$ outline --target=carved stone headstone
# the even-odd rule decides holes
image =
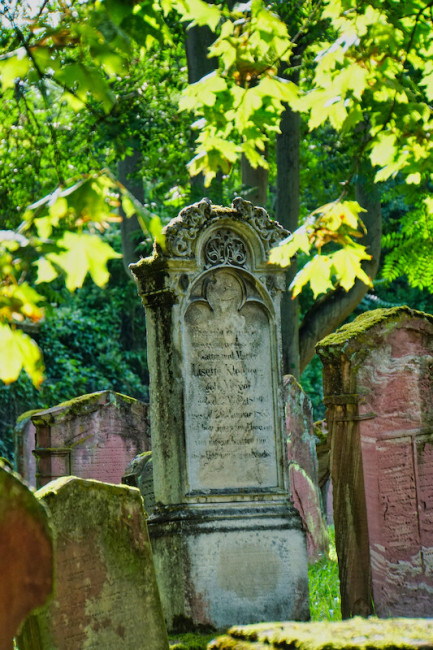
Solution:
[[[113,483],[120,483],[126,466],[139,453],[150,449],[150,437],[147,425],[147,404],[113,391],[103,391],[96,393],[84,395],[46,410],[37,412],[32,417],[32,421],[36,427],[36,447],[34,451],[37,461],[36,485],[40,487],[61,476],[72,475]]]
[[[28,618],[19,639],[19,650],[77,650],[83,648],[90,650],[108,650],[150,648],[154,650],[168,650],[168,641],[157,587],[151,550],[141,498],[137,489],[70,477],[64,477],[50,483],[36,493],[49,509],[55,532],[56,586],[53,600],[41,612]]]
[[[368,615],[373,609],[378,616],[433,616],[433,316],[404,307],[367,312],[325,339],[317,347],[324,366],[324,390],[329,434],[331,438],[331,468],[337,553],[339,558],[342,614],[346,617],[356,614]]]
[[[321,496],[318,483],[318,463],[311,401],[293,376],[287,375],[284,380],[285,425],[287,440],[287,452],[290,489],[294,504],[302,518],[307,537],[307,549],[309,562],[315,562],[328,553],[329,542],[326,522],[322,511]]]
[[[131,266],[146,309],[151,402],[150,406],[156,507],[148,522],[164,611],[171,628],[182,618],[221,628],[234,622],[288,618],[303,619],[309,615],[305,540],[298,514],[289,501],[284,443],[280,335],[280,298],[285,285],[282,269],[267,264],[267,252],[288,234],[265,211],[237,198],[230,209],[213,206],[207,199],[186,209],[165,228],[166,248],[156,250],[154,256]]]
[[[21,480],[0,461],[0,643],[0,650],[13,650],[13,639],[26,616],[35,608],[43,605],[52,592],[54,575],[52,534],[49,524],[49,518],[47,510]]]

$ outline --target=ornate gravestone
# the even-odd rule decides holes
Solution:
[[[342,614],[344,618],[355,614],[368,615],[374,610],[378,616],[433,616],[433,335],[433,316],[404,307],[367,312],[320,342],[318,352],[324,365],[324,390],[329,434],[331,438],[331,467],[337,552],[339,557]]]
[[[305,619],[309,614],[305,539],[298,514],[289,501],[283,432],[282,380],[280,354],[280,300],[284,285],[284,272],[266,263],[268,250],[288,235],[277,223],[270,220],[265,211],[237,198],[230,209],[218,207],[205,200],[182,211],[166,228],[166,248],[132,266],[146,310],[151,403],[151,423],[156,507],[148,522],[163,605],[170,628],[183,618],[221,628],[233,623],[282,619]]]

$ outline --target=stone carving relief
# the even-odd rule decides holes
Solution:
[[[288,236],[289,232],[282,227],[278,222],[270,220],[266,212],[263,208],[253,206],[253,204],[238,197],[233,200],[231,209],[223,208],[219,206],[213,206],[210,200],[206,198],[182,210],[177,218],[171,221],[165,229],[167,251],[169,255],[186,259],[193,259],[195,255],[194,247],[196,239],[201,231],[215,220],[225,216],[235,219],[240,219],[247,223],[256,231],[262,242],[266,253]]]
[[[204,249],[205,265],[207,267],[218,265],[226,265],[245,266],[247,262],[247,252],[244,242],[230,230],[226,229],[222,229],[215,232],[207,242]]]

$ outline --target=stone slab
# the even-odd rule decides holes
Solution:
[[[226,635],[213,640],[208,646],[208,650],[264,650],[297,648],[296,650],[421,650],[433,650],[433,619],[397,619],[355,618],[348,621],[338,622],[292,623],[274,623],[231,628]]]
[[[48,511],[21,480],[0,461],[0,635],[0,650],[12,650],[12,641],[25,617],[35,608],[43,605],[51,593],[53,586],[53,556],[52,533],[49,523]]]
[[[138,489],[64,476],[38,491],[37,496],[49,508],[55,532],[56,588],[53,601],[40,613],[27,619],[19,641],[20,650],[119,650],[135,650],[142,648],[153,650],[167,650],[168,644],[142,502]]]

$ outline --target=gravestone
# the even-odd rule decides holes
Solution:
[[[85,395],[32,415],[32,421],[36,428],[36,447],[34,451],[36,458],[36,485],[40,487],[61,476],[72,475],[113,483],[120,483],[126,466],[139,453],[150,449],[150,436],[147,424],[147,405],[137,400],[112,391],[104,391]]]
[[[15,463],[17,472],[21,475],[30,486],[36,488],[36,459],[33,453],[36,445],[35,438],[36,432],[36,428],[31,419],[38,411],[32,410],[24,413],[18,418],[14,430],[13,435],[15,451]]]
[[[224,628],[232,623],[286,618],[303,619],[309,616],[305,537],[298,513],[289,500],[283,428],[280,316],[280,300],[284,285],[283,269],[266,264],[268,251],[288,235],[265,211],[237,198],[230,208],[214,207],[207,199],[185,209],[165,228],[166,248],[156,248],[154,255],[131,266],[146,310],[154,484],[156,507],[148,522],[162,601],[169,628],[188,618],[192,623]]]
[[[19,637],[19,650],[119,650],[135,650],[142,648],[153,650],[168,650],[168,643],[155,576],[151,550],[141,498],[138,489],[64,476],[41,489],[35,494],[49,509],[55,533],[56,583],[54,598],[41,612],[28,618]]]
[[[53,556],[52,537],[47,510],[36,498],[24,483],[0,461],[0,635],[0,650],[13,650],[13,639],[24,619],[34,608],[42,606],[50,595],[53,588]]]
[[[285,427],[287,439],[287,453],[290,490],[294,504],[301,516],[306,532],[308,560],[313,564],[328,553],[329,543],[327,525],[322,511],[321,496],[318,483],[318,463],[311,401],[293,376],[287,375],[284,380]]]
[[[152,455],[150,450],[138,455],[130,462],[126,468],[121,483],[135,487],[139,489],[144,502],[146,512],[149,516],[153,511],[155,507],[155,502]]]
[[[346,617],[356,614],[368,615],[374,609],[378,616],[433,617],[433,316],[404,307],[367,312],[319,343],[318,352],[324,365],[324,389],[328,427],[331,438],[331,466],[336,544],[339,561],[342,614]]]

